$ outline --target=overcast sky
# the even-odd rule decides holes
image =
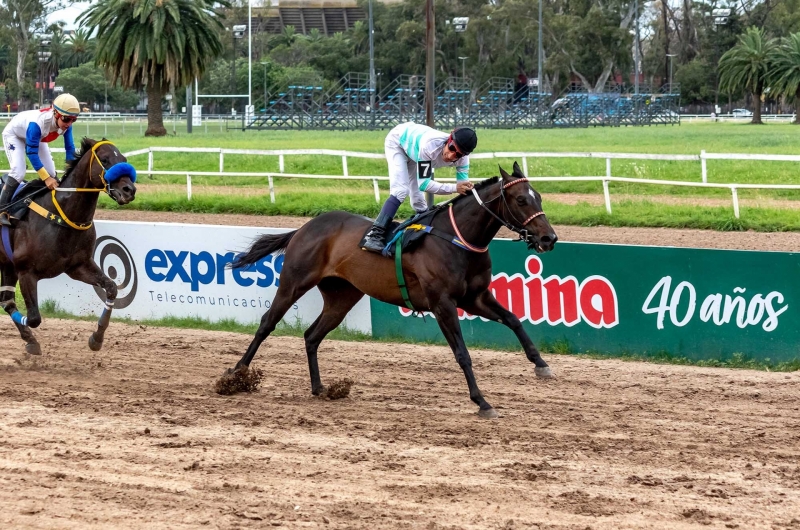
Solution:
[[[64,9],[52,13],[48,18],[48,23],[53,23],[62,20],[66,23],[65,29],[69,30],[72,29],[78,29],[75,23],[75,19],[91,4],[88,2],[81,2],[83,3],[78,3]]]

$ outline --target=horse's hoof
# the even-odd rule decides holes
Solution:
[[[41,355],[41,348],[39,344],[37,343],[28,343],[25,347],[26,353],[30,355]]]
[[[230,395],[242,392],[246,392],[250,393],[255,392],[259,389],[263,376],[263,371],[257,368],[242,367],[240,368],[230,369],[218,379],[215,385],[216,392],[221,395]]]
[[[555,377],[552,372],[549,366],[543,367],[535,367],[534,373],[536,377],[543,378],[553,378]]]
[[[499,414],[497,412],[494,408],[490,408],[486,409],[480,409],[478,412],[479,417],[486,419],[494,419],[499,418]]]
[[[89,339],[88,343],[89,347],[92,351],[99,351],[102,347],[103,343],[102,339],[101,341],[97,341],[94,334],[92,334]]]

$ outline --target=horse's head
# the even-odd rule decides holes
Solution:
[[[82,186],[103,189],[120,205],[128,204],[135,198],[136,190],[135,184],[136,178],[136,171],[114,144],[104,139],[100,141],[84,138],[81,145],[81,155],[69,164],[65,179],[74,173],[80,173],[86,176],[83,183],[77,180],[72,182],[78,187]]]
[[[530,186],[526,177],[522,172],[519,166],[515,161],[512,174],[508,174],[501,166],[501,195],[503,199],[503,210],[501,216],[520,233],[521,239],[525,240],[529,247],[539,252],[546,252],[552,250],[558,238],[543,211],[541,195]]]

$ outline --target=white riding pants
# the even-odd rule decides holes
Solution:
[[[390,193],[396,197],[400,202],[404,202],[405,198],[410,196],[411,206],[417,212],[424,212],[427,208],[427,203],[423,192],[419,189],[419,185],[417,171],[417,163],[410,159],[400,146],[392,145],[387,141],[385,144],[385,154],[388,164],[390,183]]]
[[[26,144],[24,140],[12,134],[11,136],[3,134],[2,136],[4,149],[8,160],[10,169],[8,175],[21,183],[24,179],[27,165]],[[56,170],[54,162],[47,143],[40,142],[38,154],[44,167],[51,176],[56,176]]]

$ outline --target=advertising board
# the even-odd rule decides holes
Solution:
[[[229,265],[238,253],[249,248],[253,241],[263,234],[282,233],[289,230],[274,228],[103,221],[96,221],[97,238],[94,259],[103,270],[120,287],[113,314],[134,319],[150,319],[167,317],[199,317],[214,321],[233,319],[241,323],[257,323],[268,309],[279,285],[284,255],[268,256],[252,266],[242,269],[231,269]],[[52,300],[71,313],[82,315],[100,314],[105,296],[101,290],[72,280],[63,275],[54,279],[40,281],[39,296],[41,300]],[[313,289],[295,303],[283,319],[289,323],[312,323],[321,312],[322,300],[318,290]],[[371,329],[369,302],[365,297],[350,313],[343,323],[347,328],[369,333]]]
[[[496,240],[489,246],[494,268],[491,289],[501,304],[518,316],[535,343],[558,344],[573,352],[654,354],[665,352],[693,359],[724,359],[737,352],[756,359],[783,361],[797,358],[800,344],[800,319],[797,312],[800,299],[800,254],[788,253],[569,243],[559,242],[554,252],[540,255],[529,254],[524,245],[506,240]],[[420,340],[444,340],[432,315],[414,316],[410,310],[372,301],[372,333],[379,338],[403,337]],[[467,343],[514,348],[519,343],[511,331],[500,324],[460,312],[461,323]]]

